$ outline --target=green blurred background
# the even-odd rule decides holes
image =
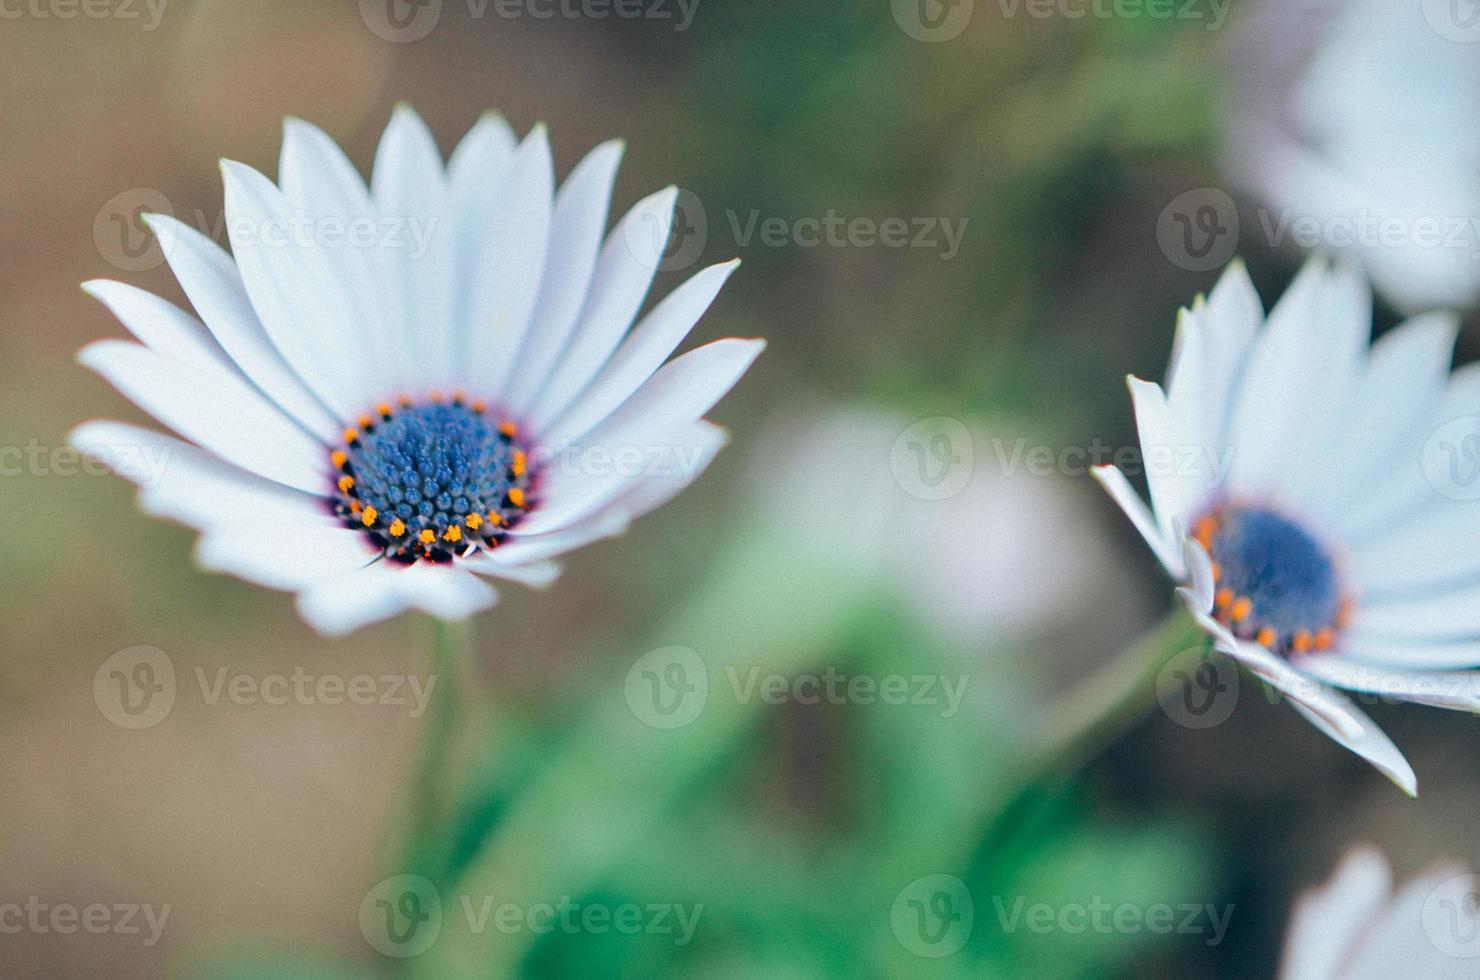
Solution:
[[[1122,375],[1160,376],[1177,311],[1217,275],[1180,268],[1157,242],[1157,218],[1180,193],[1220,185],[1212,166],[1225,30],[1168,18],[1034,18],[979,0],[964,30],[924,41],[889,0],[710,0],[637,19],[514,15],[448,0],[424,37],[388,41],[371,3],[294,0],[121,1],[63,18],[64,3],[8,4],[0,24],[0,444],[51,453],[80,419],[139,414],[72,360],[79,346],[122,331],[76,284],[108,276],[184,300],[133,217],[163,199],[178,217],[220,230],[219,156],[274,173],[282,116],[299,115],[328,129],[366,172],[392,106],[409,101],[448,150],[484,109],[498,109],[520,130],[548,121],[561,175],[600,140],[628,139],[616,208],[672,181],[690,191],[661,295],[702,262],[745,260],[694,339],[763,334],[771,347],[715,415],[735,440],[696,487],[619,539],[578,553],[551,591],[504,590],[502,605],[473,624],[467,689],[491,721],[466,726],[445,762],[470,799],[447,864],[435,870],[445,920],[433,951],[403,961],[372,948],[361,904],[398,867],[396,839],[422,717],[396,705],[209,703],[198,675],[425,675],[431,623],[411,616],[332,642],[301,625],[288,598],[196,570],[189,532],[139,515],[124,481],[49,465],[0,478],[7,530],[0,596],[0,903],[169,905],[160,939],[31,928],[0,935],[4,976],[429,976],[461,964],[489,977],[1248,977],[1272,972],[1290,900],[1355,839],[1378,840],[1405,871],[1442,856],[1480,859],[1472,818],[1480,798],[1480,733],[1471,719],[1417,708],[1373,708],[1425,780],[1419,805],[1246,683],[1226,722],[1196,729],[1158,711],[1073,777],[1017,793],[1016,773],[1071,687],[1158,617],[1170,592],[1130,530],[1075,465],[1032,472],[1011,462],[1014,447],[1087,450],[1135,445]],[[1028,904],[1232,905],[1226,933],[1010,928],[1003,917],[1020,897]],[[964,692],[960,705],[769,702],[741,692],[745,677],[822,675],[944,678]],[[669,907],[698,917],[690,942],[654,929],[470,929],[460,899],[492,904]],[[114,652],[143,644],[165,652],[179,679],[174,709],[147,730],[121,729],[95,703],[94,672]],[[777,243],[743,235],[749,223],[828,216],[945,220],[964,231],[959,246]],[[657,728],[641,707],[642,657],[675,646],[697,655],[708,698],[685,725]],[[918,463],[954,465],[965,489],[941,499],[899,474],[910,431],[970,440],[924,441]],[[940,946],[910,934],[910,915],[959,899],[935,875],[963,886],[975,914]],[[1284,287],[1300,258],[1250,240],[1240,245],[1267,303]]]

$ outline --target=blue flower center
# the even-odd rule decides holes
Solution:
[[[517,440],[514,425],[491,418],[482,402],[467,404],[459,397],[447,404],[437,400],[419,406],[404,398],[397,410],[384,403],[345,432],[346,447],[334,453],[336,512],[352,527],[367,531],[389,559],[409,563],[419,560],[446,561],[482,547],[495,547],[527,508],[530,477],[527,455]]]
[[[1215,616],[1242,638],[1254,639],[1276,653],[1305,652],[1329,648],[1349,611],[1336,567],[1327,549],[1303,527],[1269,508],[1226,505],[1211,510],[1196,523],[1193,534],[1204,546],[1213,560],[1215,576]]]

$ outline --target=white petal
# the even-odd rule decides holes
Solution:
[[[553,558],[596,542],[625,532],[630,522],[626,514],[614,508],[609,508],[576,525],[551,532],[534,535],[512,537],[489,553],[489,560],[510,566],[523,565]]]
[[[410,607],[410,601],[397,587],[397,573],[405,570],[391,567],[384,561],[342,575],[326,578],[298,595],[296,607],[304,620],[321,633],[331,636],[342,636],[372,623],[394,616]]]
[[[1196,611],[1205,613],[1213,607],[1216,584],[1211,559],[1199,541],[1189,537],[1184,539],[1184,560],[1188,568],[1192,591],[1197,600]]]
[[[223,160],[226,211],[234,255],[251,300],[266,331],[290,365],[342,419],[352,419],[388,395],[370,361],[379,354],[369,342],[374,335],[357,314],[364,297],[351,295],[352,283],[329,259],[313,232],[304,233],[291,205],[272,183],[248,166]]]
[[[449,204],[450,192],[435,139],[419,116],[407,106],[397,107],[379,143],[373,174],[373,194],[382,219],[402,224],[411,246],[391,273],[400,287],[389,289],[399,300],[393,343],[401,363],[391,366],[390,375],[397,391],[423,392],[452,380],[459,359],[456,311],[459,293],[456,216]]]
[[[506,121],[496,113],[485,113],[455,148],[448,165],[448,177],[458,208],[463,208],[469,195],[479,193],[487,185],[495,185],[504,179],[507,168],[514,155],[518,140]]]
[[[1131,376],[1127,380],[1132,396],[1143,461],[1154,513],[1166,539],[1174,539],[1174,521],[1186,527],[1191,525],[1195,512],[1217,489],[1214,468],[1204,466],[1188,467],[1189,462],[1207,462],[1213,458],[1214,446],[1190,446],[1171,416],[1161,386]]]
[[[1351,955],[1362,943],[1389,897],[1392,885],[1391,872],[1385,858],[1372,847],[1359,847],[1346,856],[1331,880],[1320,888],[1303,896],[1291,917],[1286,945],[1278,973],[1281,980],[1338,980]]]
[[[428,184],[437,185],[445,182],[442,160],[434,138],[421,117],[409,106],[401,105],[396,107],[379,143],[372,176],[372,193],[381,210],[388,213],[401,213],[407,210],[406,202],[422,201],[423,190]]]
[[[1199,319],[1208,325],[1209,335],[1222,360],[1235,360],[1252,342],[1264,318],[1263,306],[1242,261],[1234,260],[1225,270],[1204,304],[1200,304]]]
[[[1363,712],[1335,692],[1330,693],[1344,703],[1344,709],[1360,723],[1359,733],[1354,736],[1344,734],[1332,726],[1323,718],[1298,701],[1292,700],[1292,706],[1320,730],[1337,742],[1365,759],[1412,797],[1417,797],[1417,780],[1411,766],[1390,740]]]
[[[1352,304],[1335,301],[1339,291],[1319,257],[1309,260],[1273,310],[1252,352],[1234,402],[1230,441],[1234,449],[1230,474],[1233,485],[1255,492],[1280,485],[1285,468],[1311,465],[1310,437],[1324,429],[1326,418],[1339,407],[1328,402],[1322,385],[1310,383],[1353,356],[1370,332],[1370,322],[1358,321]]]
[[[1392,635],[1420,641],[1453,641],[1472,640],[1480,653],[1480,586],[1472,584],[1452,591],[1434,592],[1410,599],[1375,602],[1366,598],[1358,605],[1353,625],[1357,629],[1375,634]]]
[[[1359,398],[1368,358],[1372,318],[1372,296],[1366,281],[1348,261],[1334,263],[1321,299],[1321,315],[1339,325],[1332,333],[1330,348],[1322,353],[1324,360],[1308,364],[1309,377],[1321,379],[1310,387],[1318,390],[1318,397],[1312,398],[1292,425],[1286,427],[1287,456],[1294,464],[1281,469],[1281,495],[1314,513],[1328,513],[1343,490],[1334,474],[1345,472],[1351,462],[1339,447],[1343,437],[1351,432],[1352,407]]]
[[[143,220],[155,233],[171,267],[198,315],[233,361],[268,396],[315,435],[326,440],[335,438],[341,426],[321,401],[288,364],[267,335],[250,300],[233,258],[214,242],[173,218],[161,215],[145,215]]]
[[[326,580],[343,577],[367,566],[379,557],[365,534],[348,528],[315,524],[272,523],[230,531],[213,531],[202,536],[195,549],[197,562],[206,570],[232,575],[262,587],[286,591],[298,591]]]
[[[1434,642],[1365,632],[1357,627],[1343,632],[1339,645],[1342,652],[1370,663],[1394,668],[1426,671],[1480,667],[1480,645],[1474,641],[1454,642]]]
[[[737,382],[764,347],[764,341],[728,338],[691,351],[662,368],[614,414],[584,438],[549,459],[542,474],[541,503],[519,527],[525,533],[540,533],[562,527],[602,505],[645,478],[666,480],[672,472],[686,472],[696,451],[693,423],[708,410]],[[547,455],[542,447],[537,448],[536,457]]]
[[[272,247],[275,251],[300,254],[323,279],[317,285],[321,293],[332,294],[350,327],[339,339],[338,358],[355,366],[367,390],[386,397],[394,384],[393,368],[404,363],[405,351],[400,292],[394,286],[409,255],[404,228],[394,228],[380,220],[362,177],[340,148],[321,128],[291,117],[285,121],[279,173],[282,200],[290,206],[280,214],[309,222],[304,233],[294,231],[289,240]],[[264,239],[269,227],[256,229],[251,240]],[[316,379],[299,370],[311,384]]]
[[[1421,465],[1417,455],[1433,427],[1433,419],[1444,392],[1458,324],[1449,314],[1431,314],[1407,321],[1374,343],[1368,365],[1330,458],[1342,467],[1332,475],[1330,515],[1346,540],[1358,540],[1390,514],[1394,495],[1384,488],[1394,479],[1423,487]]]
[[[505,548],[501,546],[492,552],[481,551],[460,561],[463,566],[476,573],[516,582],[534,588],[544,588],[554,583],[561,573],[560,565],[551,561],[538,561],[522,564],[498,560],[497,555]]]
[[[496,590],[472,574],[455,565],[449,567],[432,565],[425,562],[396,570],[397,588],[413,607],[444,620],[461,620],[492,606],[497,598]]]
[[[581,397],[541,439],[546,446],[557,452],[605,419],[642,386],[662,365],[702,316],[740,261],[736,260],[702,270],[666,297],[637,326]]]
[[[68,440],[83,453],[106,463],[113,471],[140,486],[139,506],[147,513],[175,520],[200,530],[245,530],[275,524],[339,526],[324,500],[242,470],[201,449],[159,432],[111,421],[96,421],[83,424],[71,433]]]
[[[1202,601],[1189,588],[1176,589],[1177,596],[1186,605],[1194,620],[1212,637],[1215,648],[1231,657],[1253,674],[1310,711],[1320,715],[1332,727],[1350,736],[1358,734],[1360,729],[1352,716],[1342,708],[1339,694],[1312,678],[1295,670],[1284,660],[1257,643],[1237,638],[1228,627],[1215,619],[1202,608]]]
[[[1292,665],[1334,686],[1378,696],[1389,702],[1402,701],[1480,713],[1480,672],[1427,672],[1394,670],[1371,666],[1338,653],[1321,653],[1292,657]],[[1344,648],[1344,653],[1367,660],[1382,656],[1381,648],[1370,650]]]
[[[554,188],[553,164],[545,128],[538,125],[519,147],[506,180],[486,188],[469,201],[461,202],[459,241],[466,263],[463,281],[466,291],[461,353],[462,377],[472,391],[496,397],[515,364],[538,296],[549,241]]]
[[[391,617],[408,608],[417,608],[444,619],[459,620],[489,607],[498,599],[496,591],[469,573],[453,567],[418,565],[402,568],[382,561],[347,574],[324,579],[299,595],[296,606],[304,619],[321,632],[333,636],[344,635],[365,626]]]
[[[583,390],[605,364],[631,326],[652,283],[670,232],[678,190],[672,186],[643,199],[623,218],[602,249],[587,300],[569,344],[527,416],[538,429],[560,414]]]
[[[1352,578],[1372,597],[1401,596],[1414,591],[1441,588],[1452,582],[1473,580],[1480,571],[1480,549],[1475,538],[1480,526],[1480,502],[1441,500],[1421,510],[1415,517],[1379,532],[1374,531],[1369,539],[1352,548],[1349,557]]]
[[[516,368],[509,378],[501,402],[517,416],[521,417],[548,377],[566,347],[590,288],[606,224],[613,184],[625,146],[619,141],[610,141],[592,150],[560,187],[555,200],[549,245],[539,296]]]
[[[146,346],[160,353],[188,362],[200,362],[237,372],[236,366],[198,320],[175,305],[153,294],[126,284],[104,280],[94,280],[83,284],[82,289],[100,301]]]
[[[658,478],[644,479],[631,486],[611,505],[611,509],[632,518],[639,517],[656,509],[666,503],[698,478],[729,441],[728,431],[703,419],[696,425],[698,429],[691,454],[684,465],[664,479]]]
[[[361,176],[336,143],[319,128],[303,120],[290,117],[284,121],[284,132],[279,164],[279,180],[283,196],[297,208],[318,213],[334,213],[346,217],[371,211],[369,195]]]
[[[1104,465],[1091,468],[1091,473],[1123,511],[1146,542],[1169,575],[1174,579],[1180,581],[1184,579],[1186,571],[1182,558],[1163,534],[1149,509],[1131,485],[1123,472],[1113,465]]]
[[[98,341],[81,350],[78,360],[104,377],[133,402],[182,435],[228,461],[267,478],[314,494],[326,490],[328,467],[324,464],[325,447],[310,437],[246,383],[224,369],[212,369],[161,355],[141,346],[121,341]]]

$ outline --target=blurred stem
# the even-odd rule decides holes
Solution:
[[[468,687],[463,676],[472,661],[472,628],[467,621],[451,623],[438,619],[433,621],[429,677],[434,678],[439,691],[424,725],[411,782],[415,788],[405,846],[407,868],[423,873],[439,870],[450,804],[447,765],[456,732],[464,711]]]
[[[1052,710],[1055,721],[1042,742],[1032,769],[1040,779],[1055,772],[1066,773],[1088,763],[1142,720],[1158,702],[1158,681],[1164,669],[1179,657],[1202,657],[1208,644],[1206,635],[1180,606],[1155,627],[1120,652],[1113,659],[1055,701]]]

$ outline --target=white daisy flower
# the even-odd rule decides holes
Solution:
[[[1427,980],[1462,980],[1476,975],[1476,953],[1480,951],[1480,914],[1472,892],[1476,879],[1459,865],[1439,866],[1394,890],[1393,873],[1384,855],[1369,847],[1361,847],[1348,854],[1327,883],[1303,896],[1291,918],[1279,973],[1281,980],[1389,980],[1394,977],[1421,977]]]
[[[1480,67],[1474,43],[1480,39],[1473,16],[1457,1],[1395,3],[1390,0],[1267,0],[1248,9],[1230,56],[1228,99],[1221,154],[1228,177],[1277,210],[1260,213],[1261,233],[1276,243],[1289,241],[1343,254],[1362,264],[1379,292],[1405,311],[1472,306],[1480,297],[1480,262],[1474,218],[1480,207]]]
[[[559,574],[552,557],[622,531],[631,519],[660,505],[698,476],[727,438],[702,416],[735,384],[764,346],[762,340],[725,338],[668,361],[738,263],[711,266],[690,277],[632,327],[660,263],[678,192],[670,187],[639,202],[603,241],[620,142],[599,145],[556,190],[550,148],[543,126],[519,141],[502,119],[486,116],[462,141],[445,167],[430,132],[411,110],[397,109],[379,145],[370,187],[326,134],[299,120],[287,121],[277,185],[245,164],[222,161],[230,252],[170,216],[146,217],[199,319],[148,292],[114,281],[85,284],[140,341],[100,340],[78,358],[189,443],[122,423],[91,421],[71,434],[77,448],[109,460],[168,454],[158,480],[123,464],[119,471],[141,483],[140,507],[200,530],[197,557],[204,567],[295,594],[303,618],[326,634],[344,633],[412,607],[449,620],[467,617],[496,601],[487,577],[544,585]]]
[[[1474,711],[1480,708],[1479,674],[1463,671],[1480,664],[1480,525],[1475,506],[1431,481],[1436,433],[1453,446],[1480,444],[1480,367],[1448,372],[1458,325],[1451,315],[1425,314],[1398,327],[1369,347],[1372,296],[1357,272],[1312,258],[1267,318],[1241,263],[1229,268],[1208,298],[1181,313],[1166,387],[1129,378],[1151,499],[1148,509],[1118,468],[1097,467],[1095,475],[1132,520],[1168,573],[1183,586],[1175,590],[1216,646],[1287,696],[1295,708],[1324,732],[1371,762],[1411,795],[1417,793],[1413,770],[1384,734],[1335,686],[1379,697]]]

